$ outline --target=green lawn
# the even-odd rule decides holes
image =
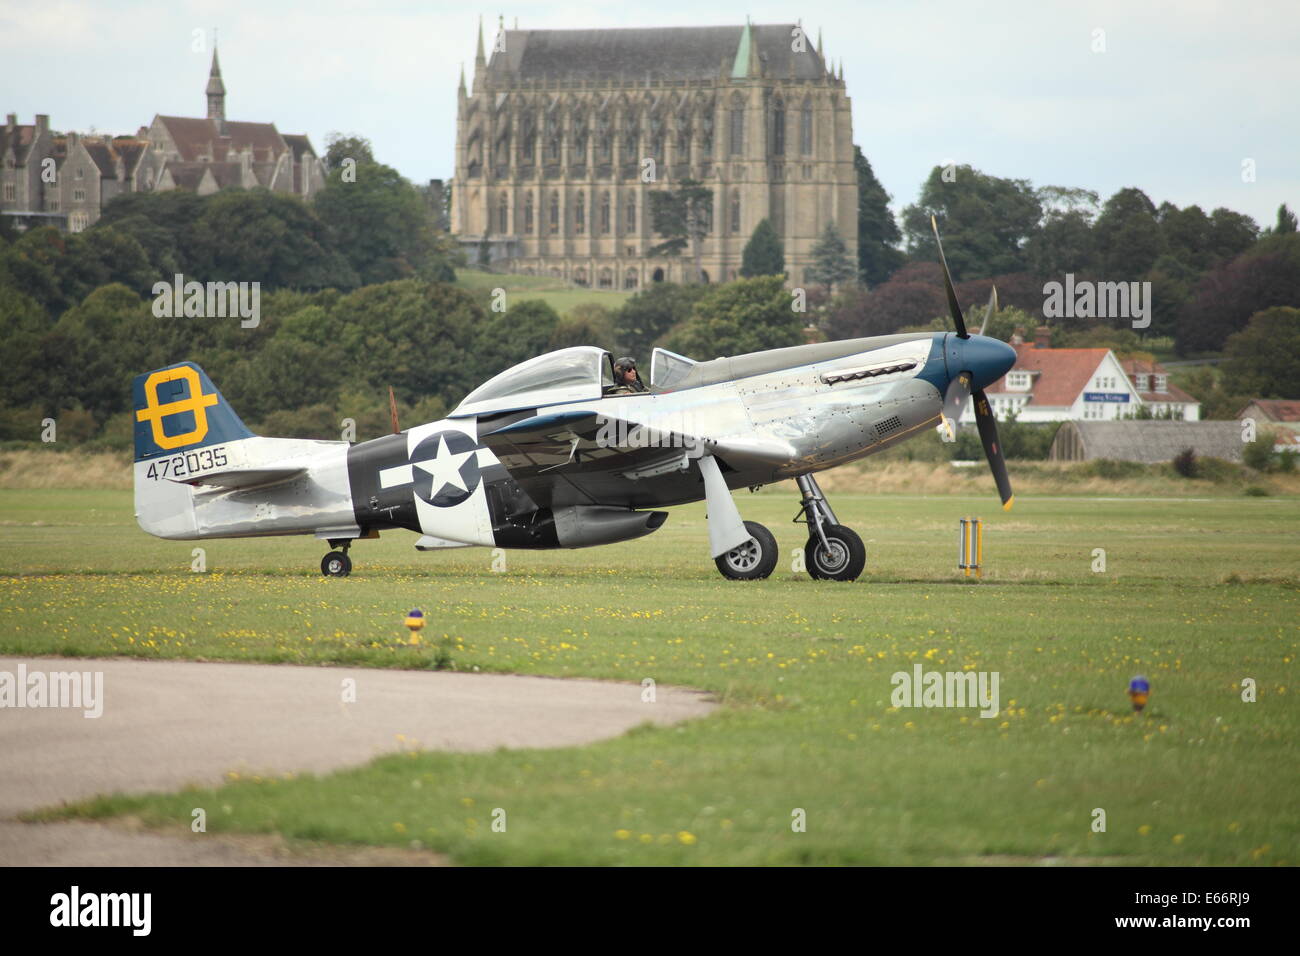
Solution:
[[[1142,500],[1020,497],[1007,515],[990,498],[831,497],[839,516],[868,541],[868,573],[856,584],[819,583],[791,570],[791,552],[803,542],[792,484],[737,498],[744,516],[770,525],[784,550],[778,572],[766,583],[726,583],[711,566],[701,506],[679,508],[655,535],[622,545],[559,553],[509,552],[505,573],[493,573],[487,549],[420,555],[405,532],[356,545],[352,578],[325,581],[316,570],[323,546],[306,538],[205,542],[207,573],[190,572],[192,542],[159,542],[134,528],[130,492],[0,491],[0,653],[176,657],[411,666],[413,651],[393,649],[405,610],[419,605],[431,621],[425,636],[448,639],[456,668],[681,684],[712,690],[724,704],[714,716],[673,729],[643,729],[603,744],[562,750],[400,755],[323,778],[231,783],[217,792],[102,799],[70,811],[91,816],[132,812],[151,822],[188,822],[193,806],[208,806],[212,830],[278,831],[291,838],[431,847],[463,863],[924,863],[1064,860],[1124,864],[1296,864],[1300,839],[1295,663],[1299,640],[1300,501],[1293,498]],[[919,662],[928,670],[999,672],[1002,713],[983,720],[974,709],[893,708],[891,675]],[[986,577],[976,585],[955,572],[957,518],[984,517]],[[1152,704],[1135,717],[1124,694],[1127,681],[1140,672],[1152,679]],[[1258,683],[1258,702],[1241,702],[1242,679]],[[492,832],[492,810],[507,810],[508,832]],[[1106,812],[1107,832],[1090,830],[1095,807]],[[1106,550],[1106,572],[1092,571],[1096,548]],[[794,811],[806,812],[806,833],[791,830]]]
[[[472,292],[486,295],[496,288],[506,289],[508,305],[524,300],[541,299],[547,302],[563,317],[579,304],[590,303],[599,304],[613,313],[634,293],[578,287],[566,281],[550,277],[493,273],[459,268],[456,284]]]

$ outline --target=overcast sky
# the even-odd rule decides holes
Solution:
[[[282,133],[307,133],[320,153],[328,131],[356,132],[372,139],[377,157],[416,182],[452,176],[457,82],[461,64],[472,74],[478,16],[484,15],[489,44],[499,14],[522,29],[675,26],[789,22],[801,18],[808,31],[824,30],[826,56],[842,63],[853,110],[854,135],[899,208],[915,200],[930,167],[949,159],[1000,176],[1095,190],[1105,197],[1126,186],[1140,186],[1156,202],[1233,208],[1269,226],[1280,202],[1300,207],[1300,4],[1292,0],[1129,0],[973,2],[958,0],[728,5],[704,0],[658,0],[652,3],[519,2],[489,8],[443,1],[237,0],[0,0],[0,107],[30,124],[34,113],[49,113],[54,129],[132,133],[158,113],[203,117],[212,28],[218,28],[228,119],[274,121]],[[1255,182],[1243,182],[1243,162],[1253,160]],[[195,52],[195,30],[203,30],[204,50]]]

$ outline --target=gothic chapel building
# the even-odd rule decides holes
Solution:
[[[635,290],[655,281],[689,281],[692,256],[652,256],[649,250],[664,240],[652,231],[648,194],[692,177],[713,189],[713,213],[701,260],[707,282],[737,278],[744,246],[758,223],[768,217],[783,241],[787,274],[794,285],[803,282],[812,246],[832,222],[857,260],[857,192],[850,109],[841,70],[837,77],[798,25],[748,25],[724,27],[590,30],[500,30],[488,60],[480,26],[472,92],[460,81],[452,228],[473,264],[489,257],[495,269],[558,277],[595,288]],[[643,182],[646,159],[654,159],[655,182]]]

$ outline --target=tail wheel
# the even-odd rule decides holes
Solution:
[[[821,538],[815,534],[809,540],[805,547],[805,565],[811,577],[821,580],[853,581],[859,577],[866,565],[866,549],[860,537],[849,528],[839,525],[825,525],[824,530],[828,544],[823,544]]]
[[[328,577],[345,577],[349,575],[352,568],[351,560],[346,553],[339,551],[329,552],[321,561],[321,573]]]
[[[752,536],[747,542],[715,559],[716,566],[725,577],[734,580],[755,580],[767,578],[775,568],[778,558],[778,550],[775,538],[766,527],[756,522],[744,521],[745,527]]]

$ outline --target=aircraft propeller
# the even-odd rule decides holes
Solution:
[[[990,466],[1004,510],[1010,510],[1014,500],[1006,465],[998,437],[995,418],[991,411],[991,406],[982,388],[972,388],[972,375],[970,371],[963,371],[951,380],[945,395],[942,415],[950,434],[955,435],[956,423],[968,398],[973,398],[976,422],[985,454]],[[935,216],[931,220],[944,276],[946,295],[958,338],[966,340],[970,339],[955,291],[940,239]],[[983,335],[991,316],[997,309],[997,293],[994,287],[979,333]]]

